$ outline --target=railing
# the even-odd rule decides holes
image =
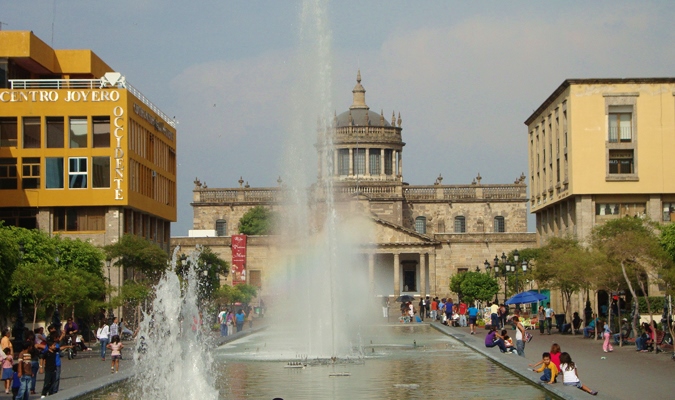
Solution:
[[[38,89],[54,89],[58,90],[65,89],[104,89],[105,86],[101,79],[26,79],[20,80],[16,79],[14,80],[9,80],[11,89],[15,90]],[[169,125],[174,128],[178,125],[175,120],[169,117],[156,106],[137,89],[127,82],[123,83],[117,83],[115,87],[120,88],[124,88],[154,112]]]
[[[195,191],[199,194],[196,202],[201,203],[225,203],[248,202],[278,202],[282,200],[284,193],[281,189],[261,188],[240,188],[238,189],[199,189]]]
[[[628,126],[626,127],[609,127],[609,143],[628,142],[632,142],[632,127]]]
[[[516,199],[521,197],[525,192],[525,186],[500,186],[492,187],[488,186],[483,188],[483,199]]]
[[[443,200],[452,200],[475,199],[476,197],[476,192],[475,187],[459,186],[461,187],[443,187]]]
[[[9,80],[11,89],[17,90],[26,89],[101,89],[101,79],[26,79],[24,80]]]
[[[408,200],[432,200],[436,199],[436,189],[432,187],[424,187],[420,188],[404,188],[404,197]]]

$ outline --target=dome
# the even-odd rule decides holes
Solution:
[[[389,122],[387,122],[383,115],[369,110],[369,108],[365,102],[365,90],[361,84],[361,75],[359,70],[357,74],[357,83],[353,90],[353,103],[348,111],[342,113],[335,117],[336,121],[336,127],[357,126],[391,126]]]
[[[341,113],[336,118],[337,122],[336,126],[339,127],[352,126],[350,125],[359,126],[380,126],[391,127],[390,123],[382,115],[367,109],[359,108],[361,109],[354,109]]]

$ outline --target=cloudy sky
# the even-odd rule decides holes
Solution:
[[[276,186],[291,132],[299,126],[316,126],[316,114],[299,112],[307,102],[297,102],[299,82],[308,78],[305,46],[320,39],[328,44],[328,56],[317,60],[330,62],[329,107],[338,113],[349,109],[357,69],[361,69],[368,106],[390,118],[393,110],[402,114],[404,142],[404,180],[414,185],[432,184],[440,172],[444,184],[469,183],[479,171],[485,183],[510,183],[527,170],[525,120],[565,78],[674,77],[675,9],[670,1],[567,1],[563,2],[515,1],[343,1],[305,0],[325,11],[322,34],[307,33],[308,16],[303,17],[303,1],[145,0],[94,1],[86,0],[0,0],[0,23],[3,30],[30,30],[56,49],[90,48],[163,110],[180,121],[178,137],[178,222],[173,226],[173,235],[185,235],[192,226],[191,200],[194,177],[198,177],[210,187],[235,187],[240,175],[252,186]],[[312,142],[297,153],[313,152]],[[315,162],[306,161],[307,169],[315,173]]]

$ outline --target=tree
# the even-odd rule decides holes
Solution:
[[[496,280],[486,273],[469,271],[457,274],[451,279],[450,288],[453,292],[458,293],[462,300],[468,303],[476,301],[488,301],[494,298],[499,290],[499,286]]]
[[[644,294],[647,294],[645,283],[648,278],[658,279],[658,271],[672,264],[672,260],[657,238],[653,227],[650,223],[639,218],[625,217],[608,221],[604,224],[594,228],[592,235],[592,242],[594,247],[603,251],[610,263],[620,266],[622,274],[634,300],[634,309],[632,321],[633,332],[637,332],[638,305],[637,298],[637,293],[631,281],[635,280]],[[647,298],[647,306],[651,317],[651,307]]]
[[[243,215],[239,222],[239,232],[248,235],[268,235],[273,233],[276,228],[276,222],[278,218],[276,213],[262,206],[255,206]]]
[[[540,287],[549,287],[560,291],[563,302],[563,311],[567,316],[568,320],[571,320],[571,301],[572,295],[581,289],[589,288],[591,284],[590,280],[595,266],[596,254],[581,246],[577,240],[572,238],[562,238],[552,237],[546,245],[540,248],[531,274]]]
[[[199,278],[198,293],[198,297],[200,304],[206,301],[210,301],[213,297],[213,293],[220,288],[220,282],[221,276],[227,276],[230,267],[228,262],[224,260],[212,251],[210,247],[207,246],[202,248],[199,254],[195,268],[195,272]],[[176,260],[176,273],[182,277],[186,277],[189,269],[191,267],[189,259],[184,253]]]
[[[35,327],[38,309],[42,306],[44,301],[52,297],[54,293],[54,277],[55,267],[48,264],[26,263],[22,263],[13,273],[11,278],[13,291],[16,295],[20,294],[28,296],[32,299],[34,312],[33,313],[33,327]]]
[[[136,272],[140,272],[142,276],[156,282],[163,272],[167,271],[168,254],[157,245],[141,237],[133,235],[125,234],[117,243],[105,246],[104,251],[107,259],[112,260],[116,260],[114,265],[118,267],[130,270],[132,275],[131,280],[136,280]]]
[[[257,290],[254,286],[246,284],[242,284],[234,286],[226,285],[221,286],[218,290],[214,292],[214,299],[225,304],[232,304],[237,302],[248,303],[257,295]]]

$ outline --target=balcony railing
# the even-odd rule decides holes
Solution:
[[[64,89],[104,89],[108,88],[101,79],[25,79],[21,80],[9,80],[11,89],[16,90],[43,89],[61,90]],[[130,93],[154,112],[170,126],[175,128],[177,124],[175,120],[171,118],[163,112],[147,98],[137,89],[127,82],[121,82],[116,84],[116,88],[125,88]]]
[[[632,142],[632,127],[628,126],[626,127],[609,127],[609,143],[628,142]]]

